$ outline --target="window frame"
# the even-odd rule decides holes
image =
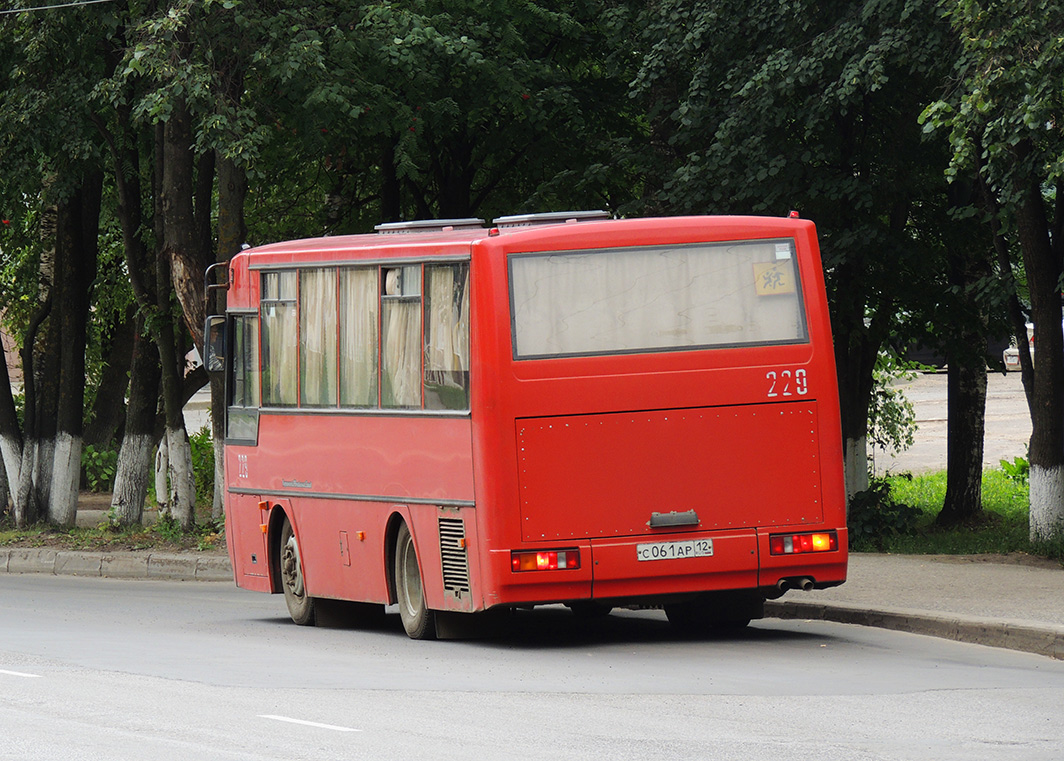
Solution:
[[[617,246],[583,249],[569,249],[557,251],[522,251],[509,254],[506,263],[511,347],[512,359],[516,362],[595,357],[646,355],[729,349],[750,349],[774,346],[806,345],[811,341],[796,238],[782,236],[770,238],[755,238],[724,241],[703,241],[671,245],[663,244],[640,246]],[[514,263],[524,259],[572,256],[608,256],[617,252],[652,251],[670,249],[686,250],[719,246],[770,245],[789,244],[789,258],[792,264],[795,284],[795,308],[799,317],[800,335],[796,338],[764,341],[705,343],[618,349],[598,351],[570,351],[533,354],[519,354],[518,339],[517,306],[515,300],[515,282]]]
[[[471,256],[465,255],[409,259],[382,258],[378,259],[251,264],[249,269],[259,274],[260,297],[258,308],[250,313],[259,315],[260,410],[267,410],[272,414],[324,414],[393,416],[469,417],[472,401],[472,367],[467,369],[464,392],[465,406],[461,409],[426,407],[426,346],[427,300],[425,292],[428,268],[464,265],[466,284],[465,300],[469,302],[473,285]],[[337,398],[331,406],[311,406],[303,403],[300,386],[302,369],[300,350],[302,343],[302,273],[307,270],[331,270],[334,274],[337,291]],[[358,406],[340,403],[344,393],[341,386],[342,366],[343,304],[340,299],[342,272],[348,269],[376,269],[377,290],[376,311],[376,399],[375,406]],[[264,303],[283,303],[291,300],[261,298],[266,273],[294,272],[296,276],[296,370],[297,381],[296,402],[292,405],[267,405],[263,403],[262,380],[267,372],[262,346],[262,309]],[[384,406],[383,389],[384,374],[383,341],[385,304],[416,301],[418,326],[417,362],[418,406]],[[418,272],[417,293],[386,294],[386,272],[397,269],[416,268]],[[469,365],[472,361],[472,309],[470,303],[466,308],[465,334],[466,360]]]

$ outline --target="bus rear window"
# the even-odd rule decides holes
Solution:
[[[615,354],[806,342],[807,332],[792,239],[766,240],[543,253],[516,254],[509,257],[511,312],[515,358],[541,358],[561,356]]]

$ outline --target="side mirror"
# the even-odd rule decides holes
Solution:
[[[204,349],[203,353],[204,365],[208,372],[223,372],[225,367],[226,347],[226,317],[222,315],[211,315],[206,318],[204,330]]]

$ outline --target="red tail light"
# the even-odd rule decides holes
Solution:
[[[769,547],[771,555],[794,554],[835,551],[838,547],[837,531],[828,532],[769,535]]]
[[[570,570],[580,568],[580,555],[578,549],[568,550],[530,551],[512,551],[511,556],[512,571],[516,572],[542,570]]]

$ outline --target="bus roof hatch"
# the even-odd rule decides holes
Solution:
[[[416,220],[410,221],[378,224],[373,228],[380,234],[415,233],[436,231],[445,232],[462,229],[474,229],[483,228],[485,220],[478,218]]]
[[[499,217],[493,220],[492,225],[501,228],[507,228],[597,220],[603,220],[612,218],[610,212],[603,210],[594,210],[592,211],[570,211],[514,215]]]

